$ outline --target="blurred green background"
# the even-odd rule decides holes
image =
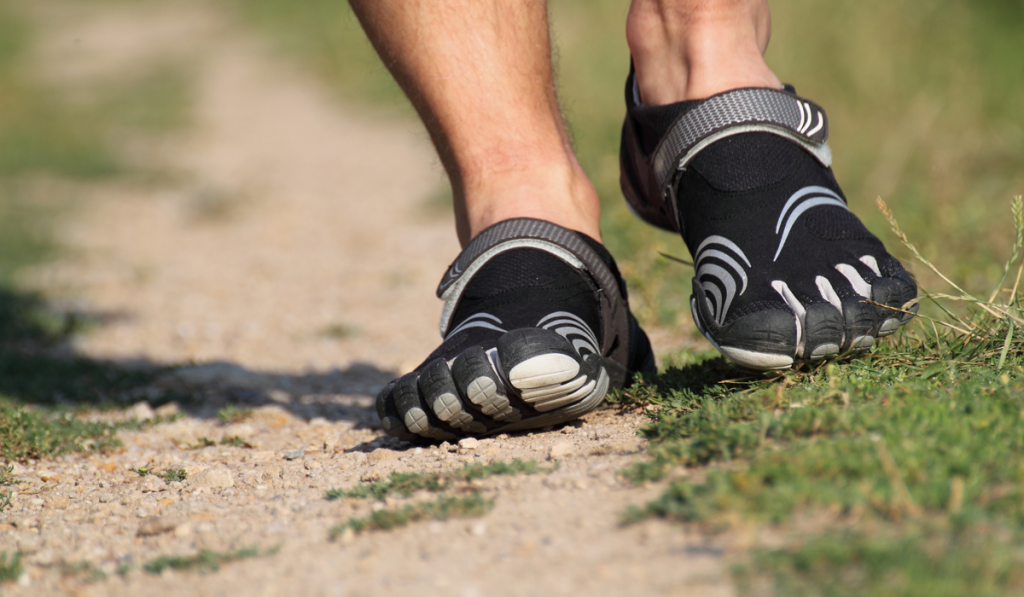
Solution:
[[[893,0],[827,3],[804,0],[772,1],[774,32],[767,59],[780,77],[829,110],[836,173],[856,213],[906,262],[909,255],[892,236],[873,202],[878,195],[889,203],[913,242],[942,270],[970,290],[985,292],[998,277],[1012,241],[1009,200],[1024,191],[1024,39],[1024,3],[1014,0],[937,0],[927,3]],[[32,31],[13,0],[0,0],[0,272],[11,271],[47,243],[39,225],[39,201],[25,201],[25,180],[46,176],[64,179],[119,176],[127,169],[111,148],[114,131],[127,126],[175,126],[182,122],[184,84],[168,74],[127,88],[106,91],[89,102],[70,102],[37,80],[26,57]],[[659,257],[660,252],[686,257],[685,247],[672,235],[652,229],[627,213],[618,186],[617,144],[623,111],[622,88],[629,61],[623,30],[628,3],[624,0],[551,0],[551,10],[562,101],[581,161],[603,197],[605,238],[631,283],[634,307],[644,322],[688,328],[689,268]],[[343,102],[362,104],[411,118],[415,116],[373,52],[346,2],[335,0],[230,0],[222,5],[252,30],[263,34],[286,55],[324,80]],[[912,263],[925,289],[946,290],[933,274]]]
[[[972,291],[985,292],[999,275],[1013,240],[1009,201],[1024,191],[1024,3],[1014,0],[941,0],[925,3],[906,0],[862,0],[858,2],[816,2],[809,0],[772,1],[773,33],[766,59],[781,78],[828,109],[836,173],[855,211],[905,263],[910,255],[892,235],[875,205],[875,197],[885,198],[917,247],[945,273]],[[624,110],[622,89],[629,59],[623,33],[628,2],[621,0],[552,0],[550,5],[561,96],[581,161],[603,198],[605,238],[632,285],[635,308],[642,320],[666,325],[688,324],[689,269],[658,256],[658,251],[686,257],[686,248],[675,238],[644,225],[626,211],[618,186],[618,137]],[[286,0],[250,0],[237,4],[248,21],[275,38],[280,47],[333,84],[341,98],[414,115],[369,46],[347,4],[329,0],[307,0],[300,5]],[[947,291],[932,273],[912,263],[924,288]]]

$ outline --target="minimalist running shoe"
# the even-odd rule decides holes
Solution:
[[[742,367],[758,370],[785,369],[801,361],[817,361],[851,351],[863,351],[910,320],[917,305],[905,311],[904,306],[918,295],[915,280],[848,208],[847,200],[832,174],[827,118],[822,107],[796,95],[793,89],[746,88],[729,91],[706,99],[656,107],[641,105],[632,74],[627,85],[627,112],[621,146],[621,185],[631,209],[648,223],[680,233],[692,256],[695,272],[692,284],[691,311],[699,329],[723,355]]]
[[[622,388],[636,372],[654,372],[654,357],[646,335],[628,310],[626,287],[610,254],[596,240],[545,221],[524,218],[504,221],[485,230],[472,241],[448,269],[437,291],[444,304],[440,325],[443,342],[415,371],[394,380],[378,394],[376,405],[384,430],[403,440],[446,440],[538,428],[573,420],[598,406],[610,388]]]

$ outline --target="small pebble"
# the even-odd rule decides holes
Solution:
[[[548,455],[549,459],[553,460],[566,457],[575,451],[573,445],[567,442],[561,442],[551,446]]]
[[[145,493],[165,491],[167,487],[166,483],[159,477],[152,475],[147,475],[142,480],[140,484],[140,489]]]
[[[197,474],[193,479],[193,484],[199,487],[222,488],[232,487],[234,483],[233,475],[229,469],[223,466],[214,466]]]
[[[125,414],[128,419],[143,420],[150,420],[154,418],[155,413],[150,405],[146,401],[141,401],[126,409]]]
[[[179,526],[179,520],[169,517],[164,517],[158,516],[148,518],[142,521],[137,531],[137,535],[144,536],[156,535],[173,531]]]
[[[459,448],[466,450],[473,450],[477,448],[479,444],[479,440],[475,438],[462,438],[458,443]]]

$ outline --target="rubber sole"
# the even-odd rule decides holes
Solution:
[[[793,349],[792,353],[761,351],[719,343],[702,323],[702,318],[696,303],[696,297],[691,296],[690,303],[692,316],[699,330],[714,346],[721,354],[734,363],[745,368],[758,371],[784,370],[804,362],[817,362],[844,354],[869,351],[873,347],[877,338],[887,336],[893,333],[900,327],[910,321],[917,310],[917,304],[910,308],[911,315],[905,314],[900,317],[890,317],[873,326],[872,333],[857,335],[843,345],[832,343],[818,345],[804,358],[797,358],[798,349]]]

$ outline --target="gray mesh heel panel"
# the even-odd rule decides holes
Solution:
[[[602,355],[626,364],[628,357],[628,310],[617,279],[595,251],[574,232],[549,222],[527,218],[518,218],[501,222],[487,229],[472,240],[446,272],[437,290],[437,295],[445,301],[440,323],[441,337],[446,335],[463,291],[477,271],[493,257],[506,251],[521,248],[532,248],[547,251],[578,269],[588,272],[600,289],[602,321]]]
[[[652,165],[660,188],[664,188],[676,170],[682,166],[679,158],[695,154],[693,150],[707,138],[715,136],[719,138],[741,132],[763,131],[782,135],[799,143],[810,151],[820,160],[830,161],[830,152],[818,148],[827,147],[828,125],[824,110],[816,104],[782,90],[762,88],[748,88],[730,91],[711,97],[681,115],[671,127],[652,155]],[[729,129],[744,127],[728,133]]]

